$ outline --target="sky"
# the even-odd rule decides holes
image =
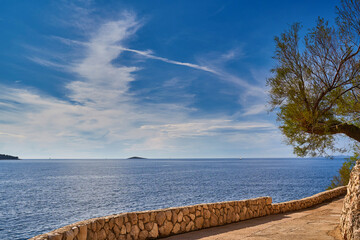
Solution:
[[[272,76],[270,70],[277,64],[273,58],[275,47],[273,38],[286,30],[292,23],[300,22],[305,30],[313,27],[319,15],[333,23],[337,1],[237,0],[175,0],[129,1],[107,0],[56,1],[0,0],[0,153],[11,154],[25,158],[126,158],[134,155],[152,158],[292,157],[292,147],[285,144],[274,112],[269,113],[266,79]]]

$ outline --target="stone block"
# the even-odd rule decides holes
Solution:
[[[139,240],[143,240],[147,239],[148,235],[149,235],[148,231],[144,230],[142,230],[139,234],[138,238]]]
[[[204,221],[204,218],[203,217],[199,217],[195,219],[195,226],[197,229],[201,229],[203,225]]]
[[[63,236],[59,234],[52,234],[54,235],[49,235],[48,238],[50,240],[62,240]]]
[[[156,221],[159,226],[163,225],[164,222],[166,218],[166,214],[163,212],[158,212],[156,215]]]
[[[138,221],[138,225],[140,229],[140,230],[144,230],[145,227],[143,221],[141,220]]]
[[[204,217],[205,219],[209,219],[211,215],[210,211],[207,209],[205,209],[204,212]]]
[[[147,231],[151,231],[153,227],[154,223],[150,222],[149,222],[145,224],[145,228]]]
[[[178,223],[176,223],[173,228],[172,231],[173,234],[176,234],[180,232],[181,230],[181,225]]]
[[[119,227],[116,225],[113,227],[113,231],[115,234],[116,238],[118,238],[118,236],[119,236],[121,232]]]
[[[115,234],[114,233],[110,231],[107,235],[107,240],[115,240],[116,238]]]
[[[183,212],[181,211],[178,213],[177,220],[180,224],[183,220]]]
[[[173,220],[172,219],[172,213],[170,210],[165,212],[166,216],[166,219],[169,221]]]
[[[163,227],[162,225],[159,229],[159,232],[160,236],[164,237],[165,236],[169,236],[172,230],[173,226],[172,222],[168,221],[165,221],[163,225]]]
[[[116,225],[120,228],[121,228],[124,222],[124,218],[122,217],[116,217],[114,220]]]
[[[172,213],[172,219],[171,220],[174,225],[178,220],[178,213],[177,215],[176,211],[173,210]]]
[[[76,236],[72,230],[69,230],[65,232],[64,235],[64,239],[67,240],[73,240],[75,237]]]
[[[114,218],[111,218],[109,221],[109,228],[112,229],[113,229],[114,225]]]
[[[188,208],[184,208],[183,211],[183,215],[185,216],[189,215],[190,212]]]
[[[133,226],[134,225],[137,224],[138,218],[136,213],[129,213],[128,216],[129,220]]]
[[[81,225],[83,226],[79,226],[79,233],[77,235],[77,239],[80,240],[86,240],[87,238],[87,226],[85,225]]]
[[[139,236],[140,231],[139,227],[136,225],[132,226],[131,229],[130,234],[133,239],[138,239],[138,234]]]
[[[126,233],[130,233],[131,229],[131,224],[132,223],[128,222],[125,224],[126,228]]]
[[[188,223],[185,229],[186,233],[187,232],[194,230],[194,221],[193,223],[192,221]]]
[[[100,240],[105,240],[107,236],[105,231],[106,230],[102,229],[98,232],[97,237],[97,239]]]
[[[149,233],[148,236],[150,238],[158,238],[159,235],[158,226],[155,222],[152,229]]]
[[[146,223],[150,221],[150,214],[148,213],[144,213],[143,216],[143,222]]]

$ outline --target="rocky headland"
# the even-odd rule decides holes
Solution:
[[[0,160],[18,160],[20,159],[16,156],[7,155],[3,154],[0,154]]]

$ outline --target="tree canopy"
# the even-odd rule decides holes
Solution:
[[[301,37],[301,25],[297,23],[293,24],[290,28],[279,36],[275,37],[276,49],[275,54],[276,66],[272,69],[273,77],[269,78],[267,83],[270,88],[270,102],[273,111],[277,111],[280,127],[289,144],[294,145],[294,152],[300,156],[309,155],[313,156],[325,154],[329,150],[339,150],[336,146],[335,135],[340,134],[345,135],[356,142],[360,142],[360,0],[343,0],[337,10],[336,24],[332,26],[322,18],[318,19],[316,25]]]

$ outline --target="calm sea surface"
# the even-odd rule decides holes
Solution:
[[[274,202],[281,202],[310,196],[326,189],[342,163],[344,159],[212,159],[110,160],[70,160],[40,160],[0,161],[0,239],[25,239],[60,227],[81,220],[123,212],[154,209],[203,203],[245,199],[263,196],[271,196]]]

